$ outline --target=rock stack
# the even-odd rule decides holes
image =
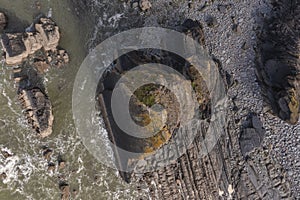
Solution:
[[[300,2],[297,0],[292,0],[288,3],[285,1],[281,0],[279,1],[273,1],[273,12],[270,17],[264,20],[263,29],[258,34],[259,41],[257,51],[257,75],[263,88],[266,98],[270,104],[274,113],[284,120],[292,124],[296,124],[298,122],[300,109],[299,105],[300,101],[300,62],[299,58],[300,46]]]
[[[43,84],[43,74],[48,71],[52,67],[56,67],[58,68],[69,62],[69,57],[65,50],[58,48],[60,37],[59,28],[51,18],[41,17],[22,33],[5,33],[2,35],[1,42],[4,52],[6,65],[19,67],[14,68],[14,78],[19,87],[18,91],[19,99],[29,124],[41,138],[49,136],[52,132],[52,127],[54,118],[52,112],[52,107]],[[0,13],[0,27],[2,23],[2,16]]]
[[[21,90],[19,93],[19,99],[25,112],[28,122],[32,127],[41,137],[45,137],[49,136],[52,132],[53,119],[51,102],[50,101],[48,97],[38,88],[33,88],[35,89],[27,90]]]
[[[60,61],[60,63],[65,61],[68,62],[69,58],[65,53],[58,52],[57,45],[58,47],[60,37],[59,28],[55,24],[50,18],[40,18],[38,22],[34,26],[34,32],[14,33],[7,33],[3,34],[1,42],[5,53],[6,63],[8,65],[16,65],[20,64],[30,55],[32,55],[39,50],[43,49],[46,54],[62,54],[64,59]]]

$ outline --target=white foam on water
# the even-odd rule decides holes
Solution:
[[[109,24],[110,24],[114,27],[116,27],[116,23],[125,15],[123,14],[118,13],[116,14],[115,15],[110,17],[108,20]]]
[[[10,109],[15,115],[20,116],[20,112],[19,114],[13,107],[14,104],[15,106],[15,104],[6,92],[4,88],[3,89],[2,94],[7,100],[7,104]]]
[[[25,154],[21,156],[14,155],[14,153],[9,149],[5,147],[1,148],[1,152],[6,152],[11,155],[12,156],[10,156],[6,158],[3,156],[0,157],[0,174],[6,174],[6,178],[2,180],[4,184],[11,184],[14,182],[24,183],[28,182],[35,168],[32,163],[32,158],[28,155]],[[24,178],[22,181],[19,178],[19,174],[22,174]]]

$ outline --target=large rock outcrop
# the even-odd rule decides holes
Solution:
[[[28,56],[33,54],[37,51],[43,48],[46,51],[56,51],[58,46],[60,37],[59,28],[55,24],[50,18],[40,18],[38,22],[34,26],[34,32],[14,33],[9,33],[3,34],[1,42],[5,53],[6,53],[6,64],[11,65],[17,65],[22,63]]]
[[[272,1],[273,9],[270,17],[264,19],[262,31],[257,35],[259,39],[257,51],[257,75],[263,88],[266,98],[270,104],[275,114],[279,116],[282,119],[292,124],[297,124],[299,117],[300,105],[300,22],[300,1],[296,0],[292,0],[288,2],[282,0],[276,1]]]
[[[52,106],[44,86],[43,74],[48,71],[52,67],[60,67],[69,62],[69,57],[66,51],[58,48],[60,37],[59,28],[52,19],[43,17],[36,20],[38,21],[25,30],[28,32],[18,33],[3,33],[1,41],[5,55],[5,60],[7,65],[19,65],[19,67],[14,69],[14,79],[18,86],[18,95],[28,123],[39,136],[43,138],[48,136],[52,133],[52,129],[54,117],[52,113]]]
[[[54,117],[53,119],[52,108],[51,103],[48,97],[38,88],[32,88],[34,89],[22,90],[19,93],[19,99],[21,103],[28,121],[28,122],[32,127],[38,134],[40,136],[43,138],[49,136],[52,132],[52,128]]]

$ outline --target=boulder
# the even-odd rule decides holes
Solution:
[[[50,67],[50,65],[45,61],[37,61],[33,63],[33,65],[38,71],[39,72],[43,74],[44,73],[48,71]]]
[[[27,58],[28,54],[25,43],[24,42],[24,33],[12,33],[14,34],[6,33],[8,34],[3,34],[1,42],[5,53],[6,62],[8,65],[12,65],[19,64],[23,61],[23,59]]]
[[[60,185],[61,195],[61,199],[64,200],[69,200],[70,198],[70,186],[67,184],[65,183]]]
[[[248,116],[247,120],[244,123],[244,125],[241,132],[239,140],[241,151],[243,155],[244,156],[248,155],[248,153],[252,151],[256,148],[260,147],[265,135],[265,130],[263,127],[263,125],[258,116],[254,113],[250,113]]]
[[[52,50],[56,50],[56,48],[58,45],[60,38],[59,28],[55,24],[50,18],[41,18],[39,22],[40,23],[35,24],[35,28],[38,33],[39,38],[41,39],[41,43],[43,47],[46,51]]]
[[[139,6],[142,11],[146,11],[150,9],[152,6],[150,1],[148,0],[140,0],[139,2]]]

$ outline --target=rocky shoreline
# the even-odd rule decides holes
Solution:
[[[292,177],[288,174],[297,174],[300,170],[293,166],[293,156],[299,157],[299,149],[291,152],[287,150],[290,145],[297,149],[297,143],[299,136],[299,129],[298,82],[299,63],[297,42],[299,21],[297,15],[291,14],[297,11],[299,4],[293,0],[291,4],[293,12],[288,15],[279,14],[283,11],[278,8],[282,2],[272,1],[266,5],[262,1],[248,2],[230,2],[226,3],[210,1],[201,6],[197,3],[172,5],[175,10],[185,11],[187,15],[205,22],[204,31],[206,40],[206,46],[213,58],[219,58],[220,71],[228,85],[229,105],[227,131],[209,156],[202,158],[197,157],[198,145],[195,141],[190,150],[175,163],[156,172],[142,175],[134,173],[132,179],[142,185],[146,183],[153,199],[184,199],[188,197],[194,199],[254,199],[258,198],[269,199],[291,199],[299,197],[299,190],[297,185],[300,176]],[[162,2],[152,2],[152,7],[147,11],[143,11],[144,26],[159,25],[165,27],[173,28],[178,21],[171,21],[175,14],[170,17],[165,15],[170,9]],[[264,45],[270,41],[273,45],[278,43],[279,50],[274,56],[281,52],[283,57],[288,52],[293,52],[281,61],[290,63],[291,69],[286,65],[278,66],[282,69],[288,68],[287,73],[293,73],[285,77],[281,70],[277,70],[265,64],[273,53],[267,52],[270,56],[266,56]],[[279,91],[272,86],[276,73],[283,78],[278,80],[283,85],[277,86],[283,91],[290,91],[285,85],[286,80],[294,92],[283,93],[283,99],[278,103],[270,101],[270,99],[281,99],[265,91],[261,92],[256,80],[254,70],[257,66],[257,75],[262,85],[269,91]],[[296,32],[280,29],[280,25],[276,26],[277,22],[291,24]],[[293,139],[291,143],[279,144],[279,137],[285,134],[285,138]],[[288,125],[270,114],[276,115],[295,126]],[[142,10],[137,5],[131,5],[138,13]],[[277,34],[274,38],[268,36],[268,31]],[[284,40],[288,40],[292,45],[285,47]],[[273,18],[263,22],[269,13]],[[199,9],[204,13],[200,18],[197,14]],[[278,158],[274,155],[282,151],[282,157]],[[264,23],[271,23],[276,24],[268,28]],[[170,20],[163,22],[164,16]],[[293,38],[286,37],[290,32]],[[263,96],[267,96],[267,100],[263,100]],[[163,11],[159,8],[164,8],[168,11]],[[265,73],[267,77],[261,75]],[[286,131],[284,127],[289,127]]]
[[[124,17],[111,28],[108,32],[120,27],[120,30],[138,26],[161,26],[177,29],[175,25],[182,24],[185,19],[190,18],[199,25],[186,28],[187,34],[201,36],[196,38],[209,52],[213,60],[217,63],[224,80],[228,87],[229,107],[227,115],[226,134],[220,138],[217,145],[209,155],[204,157],[199,157],[200,142],[204,138],[198,137],[186,153],[170,165],[154,172],[145,174],[134,173],[124,177],[139,184],[137,191],[143,193],[147,191],[147,197],[153,199],[298,199],[300,194],[299,185],[299,138],[299,47],[297,38],[300,32],[290,30],[284,24],[294,27],[299,30],[298,0],[292,0],[293,8],[281,6],[284,2],[272,0],[273,4],[267,5],[265,1],[256,0],[249,2],[224,1],[186,2],[178,3],[174,2],[141,0],[143,1],[123,1],[119,4],[125,5]],[[32,45],[32,41],[43,40],[43,36],[24,32],[13,36],[12,40],[22,44],[19,56],[15,60],[8,57],[9,62],[21,61],[21,67],[14,69],[14,76],[19,88],[20,102],[24,102],[25,113],[37,134],[43,137],[49,135],[52,124],[51,114],[52,106],[42,80],[43,76],[49,69],[62,66],[70,60],[64,50],[56,49],[47,52],[42,47],[31,56],[29,52],[43,44]],[[42,151],[50,171],[59,170],[64,160],[51,160],[53,149],[46,148]],[[61,199],[68,199],[78,192],[72,190],[64,178],[60,176],[59,188],[62,194]],[[73,6],[78,7],[75,11],[79,17],[85,18],[84,14],[92,10],[90,1],[74,1]],[[144,123],[148,118],[144,118],[143,110],[138,110],[136,121]],[[98,33],[98,39],[93,40],[94,45],[110,35]],[[153,93],[149,92],[147,97],[142,96],[141,101],[152,102]],[[0,29],[6,26],[6,19],[0,13]],[[104,99],[100,97],[102,112],[105,108]],[[269,8],[272,16],[264,21],[264,17],[270,14],[265,7]],[[104,116],[107,129],[110,123],[108,117]],[[5,42],[10,41],[12,36],[8,35]],[[199,34],[193,34],[191,29],[197,30]],[[279,48],[275,51],[270,46],[274,45]],[[258,79],[260,87],[256,79],[254,68]],[[293,11],[287,14],[285,9]],[[111,132],[111,140],[115,137]],[[203,117],[209,117],[209,113]],[[31,82],[29,86],[25,84]],[[291,124],[284,123],[283,120]],[[35,112],[39,110],[44,112]],[[0,176],[5,178],[4,174]],[[119,12],[118,8],[115,13]]]

